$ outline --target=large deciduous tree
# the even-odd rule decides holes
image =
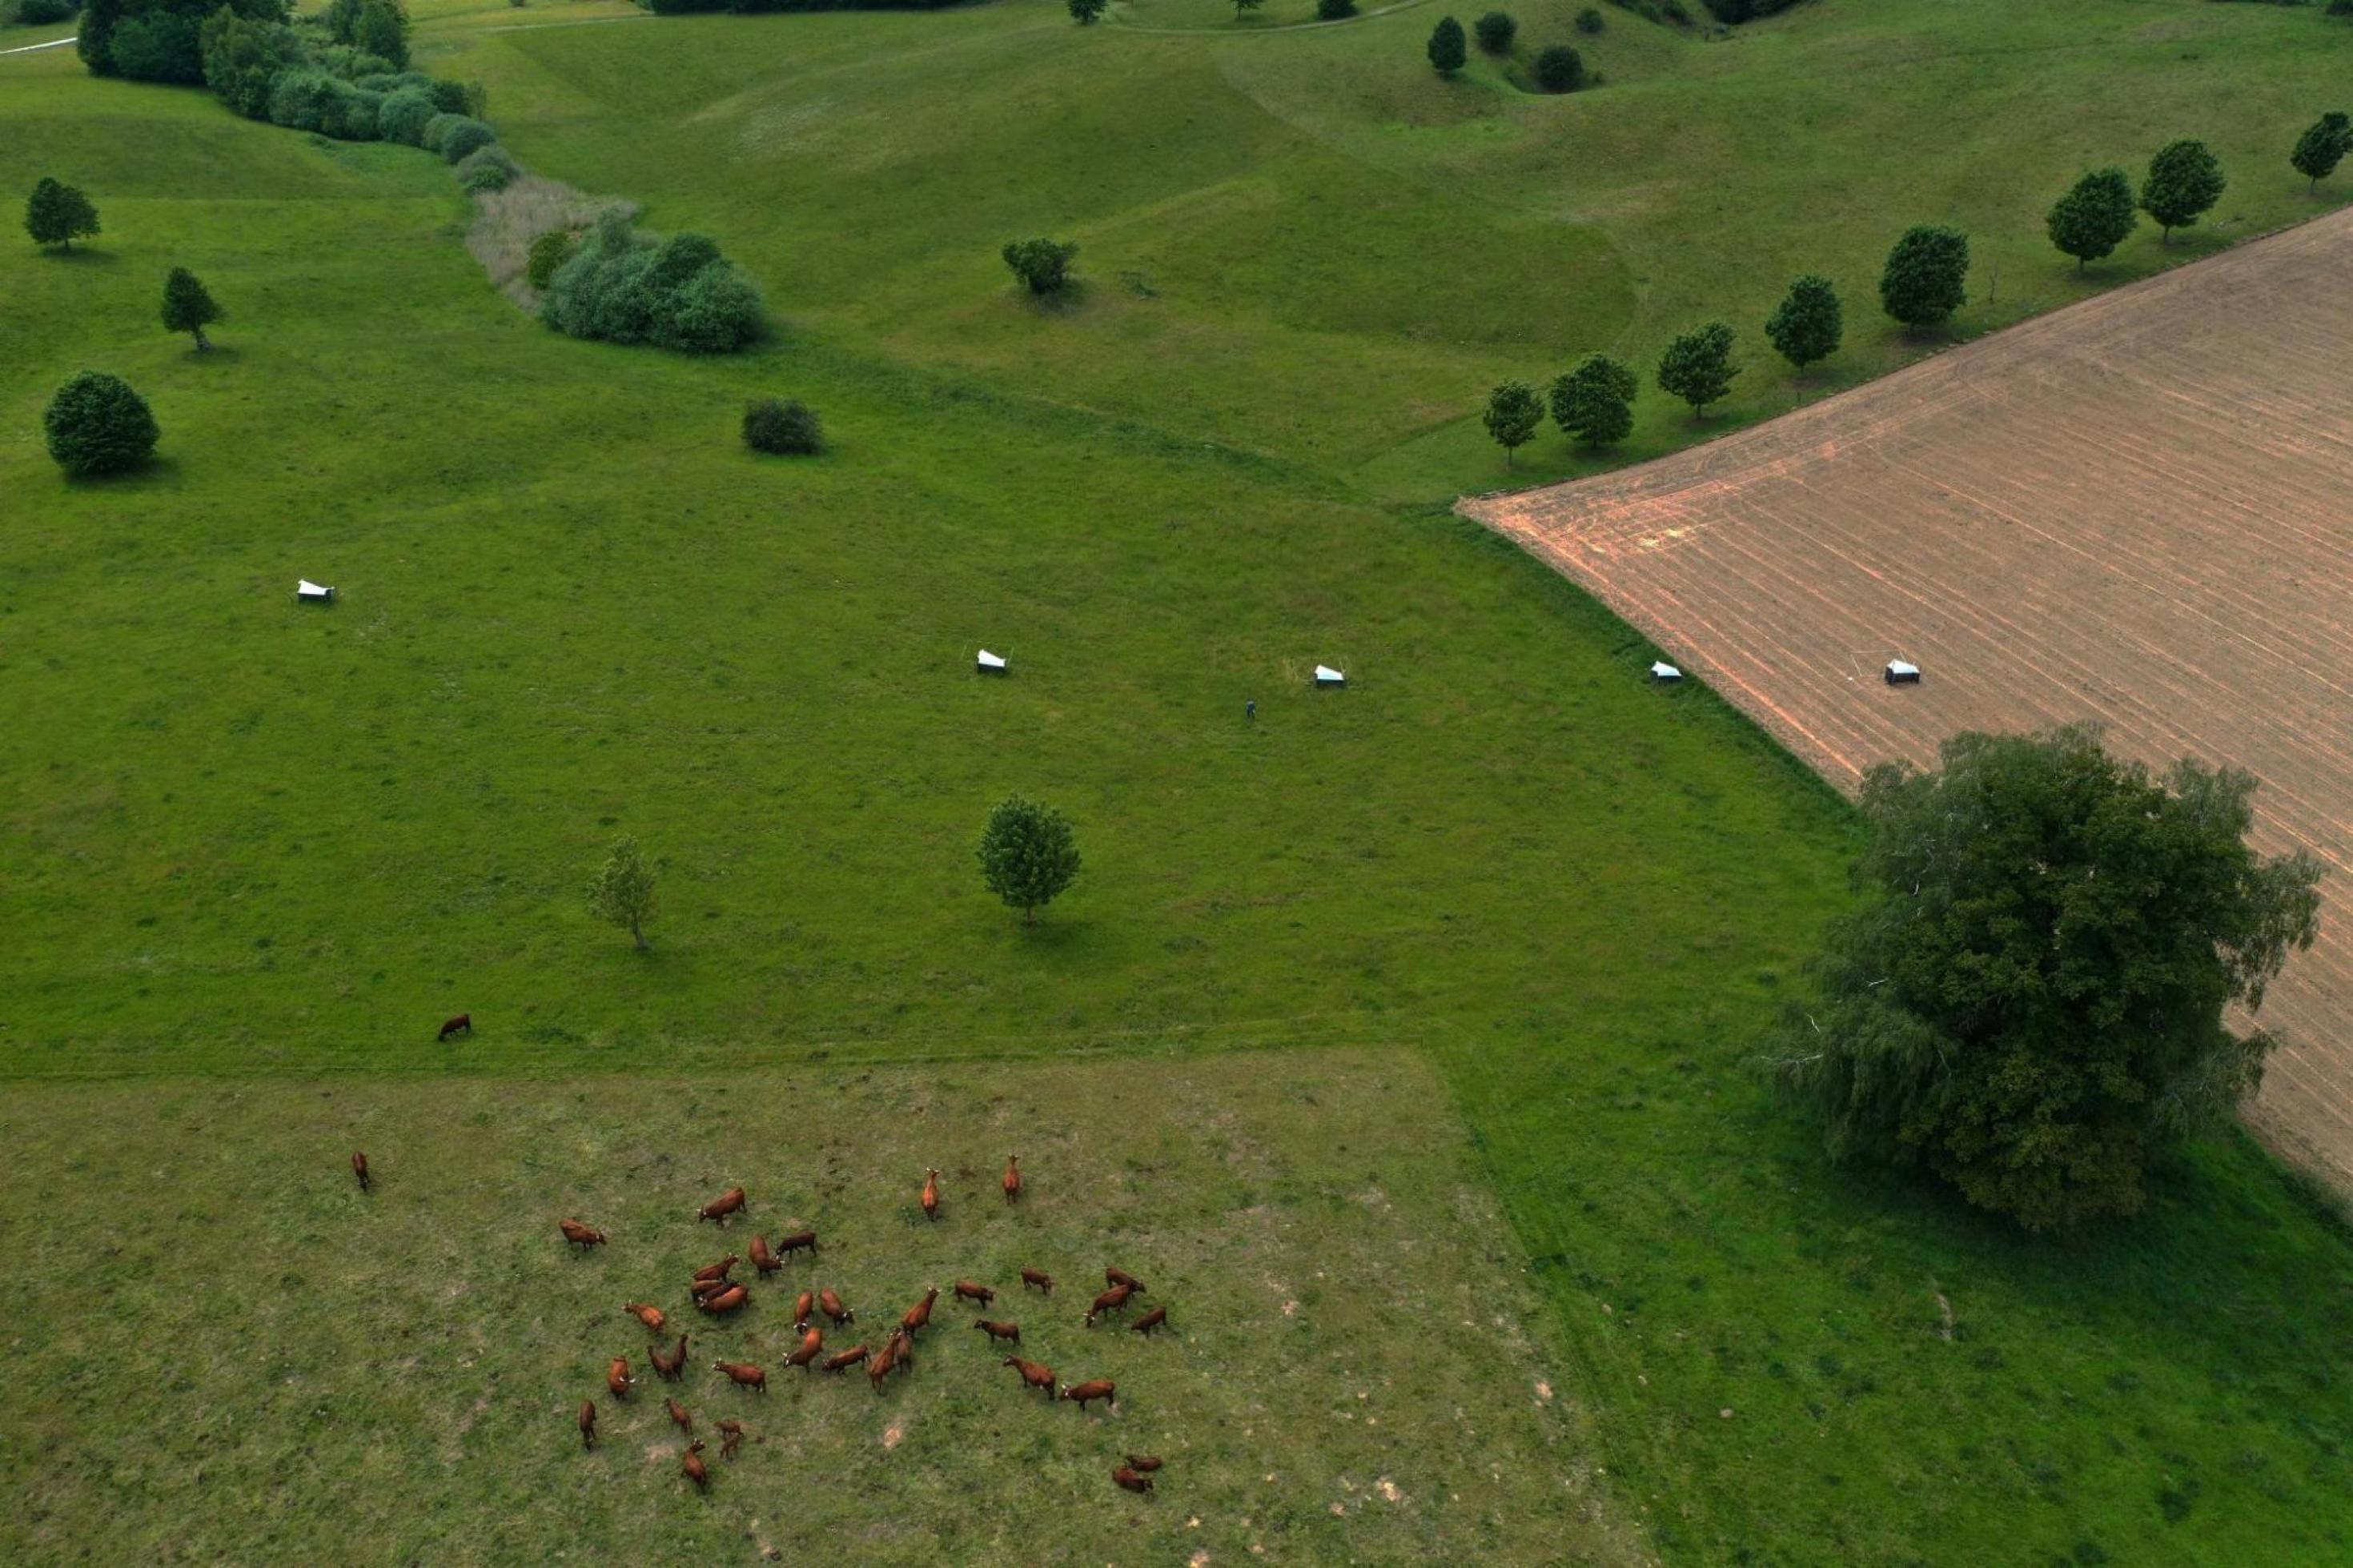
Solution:
[[[1672,340],[1662,354],[1656,372],[1659,387],[1690,405],[1695,417],[1703,415],[1706,405],[1724,397],[1739,370],[1729,362],[1734,340],[1733,328],[1721,321],[1713,321]]]
[[[1767,319],[1765,329],[1767,339],[1790,364],[1800,371],[1836,352],[1842,340],[1842,306],[1831,283],[1821,275],[1805,274],[1793,280],[1785,298]]]
[[[1965,301],[1969,254],[1968,237],[1954,228],[1938,226],[1915,226],[1899,238],[1888,256],[1879,289],[1886,314],[1910,329],[1944,323]]]
[[[2140,192],[2140,206],[2161,226],[2161,243],[2168,244],[2171,229],[2192,226],[2215,205],[2228,184],[2217,159],[2204,142],[2192,139],[2179,139],[2166,145],[2153,157]]]
[[[2080,273],[2089,261],[2111,255],[2137,225],[2138,214],[2131,181],[2122,168],[2111,167],[2085,173],[2053,205],[2047,216],[2047,232],[2055,247],[2077,259]]]
[[[1603,353],[1588,353],[1574,367],[1555,381],[1548,395],[1552,416],[1565,433],[1587,446],[1609,445],[1621,440],[1632,431],[1632,402],[1640,387],[1634,369]]]
[[[78,187],[64,184],[50,176],[39,180],[26,202],[26,229],[37,244],[70,248],[72,238],[97,235],[101,231],[96,208]]]
[[[1818,967],[1820,999],[1791,1008],[1776,1073],[1821,1116],[1831,1152],[1924,1168],[1977,1204],[2041,1230],[2139,1209],[2147,1162],[2164,1145],[2226,1115],[2258,1084],[2270,1037],[2233,1033],[2224,1015],[2235,1004],[2253,1011],[2290,951],[2309,946],[2316,930],[2318,862],[2305,854],[2266,858],[2248,849],[2253,778],[2183,762],[2161,777],[2107,754],[2095,727],[2073,727],[2033,735],[1961,734],[1947,742],[1933,772],[1889,763],[1867,775],[1861,805],[1870,837],[1856,868],[1866,900],[1832,929]]]
[[[1024,924],[1033,923],[1036,910],[1067,889],[1080,869],[1081,860],[1071,824],[1059,811],[1015,794],[998,804],[991,812],[977,850],[985,885],[1008,906],[1022,910]]]

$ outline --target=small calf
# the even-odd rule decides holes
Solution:
[[[670,1419],[690,1436],[692,1433],[693,1424],[691,1413],[674,1399],[665,1397],[664,1403],[666,1412]]]
[[[952,1288],[955,1297],[961,1300],[968,1300],[985,1307],[992,1303],[995,1293],[993,1289],[969,1281],[958,1279]]]
[[[354,1151],[351,1157],[351,1165],[360,1189],[364,1193],[371,1190],[371,1180],[367,1157],[363,1152]]]
[[[723,1459],[733,1459],[744,1440],[744,1433],[740,1420],[722,1419],[715,1424],[723,1437],[721,1456]]]
[[[1002,1186],[1006,1201],[1009,1204],[1018,1200],[1022,1187],[1022,1179],[1018,1168],[1018,1155],[1008,1154],[1005,1172],[1002,1180]]]
[[[453,1035],[462,1032],[470,1036],[473,1031],[470,1014],[460,1014],[446,1020],[440,1027],[438,1036],[438,1042],[447,1042]]]
[[[1166,1323],[1167,1312],[1166,1306],[1154,1308],[1130,1325],[1131,1330],[1149,1337],[1152,1331]]]
[[[936,1220],[939,1205],[938,1186],[937,1180],[939,1173],[935,1168],[927,1168],[926,1178],[922,1191],[921,1205],[928,1220]]]
[[[561,1218],[558,1223],[559,1229],[566,1241],[581,1247],[585,1251],[588,1247],[607,1245],[605,1232],[571,1218]],[[364,1163],[364,1157],[354,1156]]]
[[[1126,1466],[1113,1467],[1111,1475],[1115,1483],[1123,1489],[1134,1493],[1151,1493],[1154,1489],[1154,1483],[1151,1479]]]
[[[725,1375],[738,1387],[748,1388],[759,1393],[765,1393],[765,1376],[764,1369],[754,1364],[714,1360],[713,1368]]]
[[[707,1468],[700,1456],[705,1445],[697,1439],[690,1444],[682,1457],[681,1471],[699,1489],[707,1490],[709,1482]]]
[[[1020,1331],[1018,1322],[999,1321],[983,1319],[975,1321],[973,1327],[985,1332],[993,1340],[1005,1340],[1017,1343],[1020,1342]]]
[[[1025,1266],[1018,1270],[1020,1278],[1025,1287],[1034,1287],[1050,1297],[1054,1282],[1051,1275]]]
[[[1156,1471],[1162,1468],[1164,1461],[1158,1456],[1131,1454],[1124,1455],[1127,1467],[1138,1472],[1148,1473]]]
[[[1115,1411],[1115,1384],[1111,1379],[1096,1379],[1064,1387],[1060,1393],[1060,1400],[1078,1402],[1083,1414],[1089,1403],[1095,1399],[1102,1399]]]

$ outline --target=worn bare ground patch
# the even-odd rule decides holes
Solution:
[[[1460,510],[1515,540],[1595,593],[1844,789],[1883,759],[1927,760],[1947,734],[2099,720],[2119,749],[2158,764],[2187,754],[2247,768],[2261,780],[2259,838],[2268,849],[2308,848],[2332,868],[2320,945],[2292,962],[2263,1015],[2283,1037],[2253,1119],[2282,1148],[2353,1181],[2353,930],[2341,914],[2353,832],[2353,300],[2343,285],[2353,253],[2353,211],[2319,219],[1989,337],[1794,414],[1656,462],[1550,489],[1466,500]],[[1889,689],[1878,673],[1891,657],[1922,666],[1923,685]]]
[[[536,306],[538,296],[528,285],[527,268],[530,247],[539,236],[557,229],[584,231],[605,211],[617,209],[634,215],[636,205],[624,200],[595,197],[562,183],[526,174],[502,190],[475,194],[475,216],[466,237],[467,247],[502,293],[527,310]]]

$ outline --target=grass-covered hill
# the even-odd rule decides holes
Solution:
[[[315,1128],[325,1178],[353,1142],[429,1150],[433,1074],[665,1074],[876,1072],[917,1086],[938,1059],[1115,1054],[1146,1084],[1205,1050],[1321,1044],[1419,1048],[1451,1101],[1419,1092],[1437,1152],[1462,1131],[1552,1313],[1540,1327],[1597,1438],[1609,1521],[1676,1561],[2327,1561],[2347,1531],[2346,1238],[2254,1150],[2228,1141],[2170,1173],[2147,1222],[2070,1246],[2040,1246],[1876,1180],[1833,1175],[1743,1065],[1844,887],[1844,808],[1705,691],[1647,689],[1641,642],[1571,589],[1436,504],[1506,477],[1472,414],[1487,385],[1611,345],[1647,360],[1668,331],[1721,310],[1742,323],[1753,365],[1725,421],[1779,405],[1754,328],[1791,270],[1819,267],[1848,288],[1852,351],[1820,387],[1913,353],[1873,324],[1869,286],[1888,237],[1918,217],[1962,221],[2000,284],[1972,328],[2312,209],[2284,149],[2330,97],[2348,40],[2312,7],[1825,2],[1712,43],[1608,8],[1595,92],[1536,100],[1482,61],[1449,85],[1421,61],[1432,5],[1319,30],[1145,0],[1083,31],[1047,0],[930,13],[652,19],[604,4],[420,6],[418,62],[486,86],[501,136],[533,169],[716,238],[765,289],[780,331],[753,353],[703,361],[559,339],[492,289],[461,245],[471,214],[429,155],[237,121],[203,92],[90,79],[67,51],[0,59],[0,192],[55,174],[92,195],[106,231],[69,256],[0,244],[0,901],[12,935],[0,1026],[10,1137],[1,1156],[0,1309],[40,1338],[50,1392],[0,1440],[10,1479],[40,1473],[43,1544],[123,1519],[147,1542],[194,1496],[81,1428],[161,1417],[185,1393],[118,1344],[241,1321],[131,1282],[56,1184],[136,1185],[237,1120],[188,1089],[147,1166],[121,1163],[126,1131],[189,1076],[269,1075],[263,1100],[343,1069],[413,1073]],[[2217,224],[2164,251],[2147,235],[2083,285],[2040,238],[2041,210],[2084,163],[2139,160],[2177,130],[2210,136],[2234,174]],[[577,1377],[587,1343],[552,1334],[511,1351],[515,1426],[466,1424],[434,1384],[305,1496],[443,1499],[449,1452],[494,1469]],[[218,1249],[218,1291],[261,1301],[347,1218],[285,1204],[297,1141],[245,1131],[261,1173],[213,1171],[173,1200],[192,1225],[262,1202]],[[130,378],[164,426],[160,462],[134,478],[68,485],[40,450],[40,407],[82,367]],[[1018,788],[1071,814],[1087,867],[1034,931],[980,891],[972,847],[989,804]],[[606,843],[629,831],[659,860],[663,909],[647,957],[585,915],[580,893]],[[594,1196],[588,1136],[484,1154],[470,1205]],[[733,437],[744,399],[776,393],[816,405],[835,444],[816,460],[757,460]],[[997,250],[1029,233],[1079,240],[1082,293],[1045,310],[1013,291]],[[155,321],[164,274],[189,266],[231,312],[202,356]],[[340,1409],[381,1374],[366,1339],[303,1366]],[[1308,1558],[1425,1537],[1314,1534],[1278,1539]],[[1174,1212],[1209,1232],[1256,1201],[1221,1188]],[[1693,431],[1648,393],[1636,453]],[[649,1162],[691,1134],[652,1121],[620,1134]],[[1569,6],[1523,11],[1525,44],[1571,35]],[[1279,1195],[1325,1225],[1353,1212],[1312,1184]],[[290,1501],[224,1550],[278,1551]],[[332,610],[294,605],[298,574],[339,586]],[[637,1536],[592,1519],[585,1544],[625,1552]],[[970,672],[984,643],[1015,660],[1001,683]],[[396,1230],[395,1261],[430,1270],[440,1258]],[[480,1033],[443,1047],[433,1026],[465,1009]],[[1318,660],[1349,670],[1346,692],[1308,688]],[[1572,466],[1548,435],[1522,474]]]

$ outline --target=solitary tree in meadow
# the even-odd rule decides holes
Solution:
[[[69,250],[72,239],[99,234],[101,228],[96,209],[80,190],[46,176],[37,183],[27,202],[26,229],[38,246],[57,245]]]
[[[1490,54],[1504,55],[1510,52],[1516,35],[1516,23],[1509,14],[1500,11],[1492,11],[1480,16],[1474,24],[1474,30],[1480,47]]]
[[[2348,152],[2353,150],[2353,121],[2345,112],[2330,111],[2305,132],[2292,151],[2291,163],[2297,172],[2307,175],[2309,189],[2316,190],[2317,180],[2331,175]]]
[[[1946,321],[1965,301],[1969,255],[1967,237],[1957,230],[1941,226],[1916,226],[1899,238],[1888,257],[1879,289],[1886,314],[1910,329],[1934,325]]]
[[[83,371],[61,385],[44,414],[47,449],[68,476],[81,478],[123,471],[143,463],[152,453],[161,432],[147,404],[125,381],[109,374]]]
[[[1778,352],[1799,372],[1836,352],[1842,340],[1842,306],[1831,281],[1820,275],[1806,274],[1793,280],[1787,294],[1766,322],[1765,332]]]
[[[1567,45],[1554,45],[1538,53],[1533,68],[1534,78],[1541,89],[1549,93],[1566,93],[1575,91],[1584,84],[1585,69],[1580,52]]]
[[[1660,388],[1689,403],[1695,417],[1702,416],[1706,405],[1724,397],[1739,371],[1729,363],[1735,332],[1728,324],[1717,321],[1673,339],[1661,358],[1656,374]]]
[[[1544,416],[1544,405],[1535,390],[1523,382],[1509,381],[1493,388],[1482,419],[1492,437],[1505,448],[1507,468],[1513,466],[1515,448],[1532,439]]]
[[[1441,18],[1433,30],[1427,44],[1427,55],[1434,69],[1443,77],[1451,77],[1467,63],[1467,41],[1463,28],[1454,17],[1449,16]]]
[[[2084,174],[2052,208],[2047,218],[2047,229],[2052,244],[2063,253],[2077,258],[2080,273],[2089,261],[2109,256],[2137,226],[2138,213],[2129,178],[2121,168],[2112,167]]]
[[[1068,889],[1082,865],[1071,824],[1059,811],[1015,794],[998,804],[990,814],[977,851],[986,887],[1008,906],[1021,910],[1025,924],[1033,923],[1035,911]]]
[[[1237,22],[1243,20],[1245,13],[1257,11],[1263,4],[1265,0],[1232,0]]]
[[[2161,226],[2161,243],[2168,244],[2171,228],[2191,226],[2215,205],[2228,184],[2216,157],[2201,141],[2181,138],[2165,146],[2153,158],[2141,189],[2140,207]]]
[[[1075,243],[1057,242],[1040,237],[1007,243],[1002,252],[1005,262],[1033,295],[1050,295],[1066,288],[1070,280],[1069,268],[1079,248]]]
[[[1553,384],[1548,399],[1554,419],[1566,434],[1587,446],[1607,446],[1623,439],[1633,427],[1632,402],[1640,387],[1634,369],[1607,355],[1591,353]]]
[[[2233,1032],[2232,1009],[2253,1013],[2290,951],[2309,948],[2316,930],[2318,862],[2306,853],[2265,858],[2249,849],[2253,778],[2183,761],[2160,777],[2105,753],[2096,729],[2083,726],[2033,735],[1963,733],[1945,742],[1934,772],[1885,763],[1866,775],[1860,808],[1868,836],[1855,870],[1864,899],[1833,926],[1816,968],[1819,999],[1793,1005],[1782,1027],[1776,1075],[1821,1116],[1831,1153],[1922,1168],[1974,1203],[2038,1231],[2140,1209],[2150,1157],[2192,1131],[2224,1121],[2258,1082],[2270,1037]]]
[[[224,318],[224,313],[199,279],[185,268],[174,267],[167,277],[162,301],[162,319],[166,331],[192,333],[198,352],[207,351],[210,346],[203,328]]]
[[[606,861],[590,884],[587,896],[588,910],[596,919],[628,931],[640,952],[649,948],[643,928],[654,919],[658,910],[654,871],[645,861],[634,837],[624,837],[615,842]]]
[[[1067,7],[1070,15],[1082,26],[1089,26],[1098,20],[1107,8],[1108,0],[1067,0]]]

